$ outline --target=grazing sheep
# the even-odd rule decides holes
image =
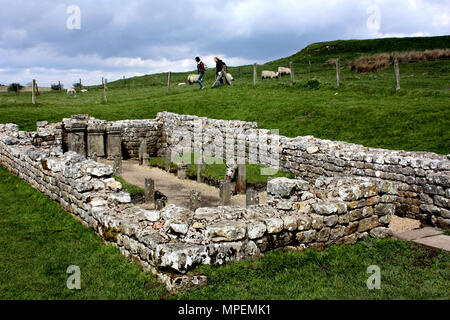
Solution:
[[[81,89],[80,92],[84,92],[82,93],[87,92],[89,91],[86,89]]]
[[[291,70],[290,68],[282,67],[278,67],[278,72],[280,76],[285,75],[289,75],[291,74]]]
[[[198,76],[199,75],[194,75],[190,74],[187,79],[189,84],[191,85],[197,82]]]
[[[75,94],[76,92],[74,88],[68,88],[67,91],[66,95],[67,94]]]
[[[270,71],[265,70],[267,71],[262,71],[261,75],[262,79],[268,78],[272,79],[274,78],[278,79],[279,78],[279,74],[278,72]]]
[[[233,76],[229,73],[226,73],[226,77],[227,77],[229,81],[234,81],[234,80]]]

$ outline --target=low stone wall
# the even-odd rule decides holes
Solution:
[[[396,215],[419,219],[423,222],[444,228],[450,228],[450,155],[445,156],[426,152],[409,152],[370,148],[345,142],[318,139],[311,136],[289,138],[273,134],[269,130],[257,129],[256,123],[219,120],[162,112],[156,116],[163,124],[162,148],[171,150],[178,144],[187,144],[182,140],[190,136],[191,152],[205,152],[207,147],[211,155],[215,155],[213,150],[222,148],[226,159],[230,154],[235,157],[240,152],[253,163],[278,167],[282,170],[293,173],[298,177],[311,183],[320,177],[342,176],[376,178],[397,183],[399,191],[396,203]],[[201,131],[196,131],[201,123]]]
[[[284,171],[294,173],[297,177],[312,183],[319,177],[339,176],[377,178],[397,183],[399,191],[396,201],[396,215],[419,219],[425,223],[444,228],[450,228],[450,160],[448,156],[424,152],[410,152],[379,149],[343,142],[318,139],[311,136],[289,138],[273,134],[268,130],[258,129],[256,123],[252,122],[218,120],[194,116],[162,112],[157,114],[156,119],[140,120],[127,120],[112,122],[95,119],[86,115],[77,115],[56,124],[38,123],[38,127],[32,138],[35,146],[67,146],[71,129],[73,139],[72,150],[89,156],[91,151],[97,151],[97,155],[112,158],[123,153],[124,157],[138,158],[140,146],[143,140],[147,139],[147,153],[151,156],[164,156],[166,152],[174,150],[176,145],[185,145],[188,139],[188,151],[236,159],[237,155],[242,155],[251,162],[279,168]],[[30,134],[22,132],[25,137]]]
[[[285,228],[291,231],[298,230],[295,236],[300,246],[305,247],[321,248],[331,244],[353,244],[359,239],[370,236],[384,238],[392,235],[389,225],[391,218],[395,211],[395,202],[398,192],[396,184],[378,179],[339,177],[332,178],[320,178],[315,181],[315,185],[310,185],[307,181],[282,178],[278,178],[270,180],[267,188],[268,192],[267,203],[281,213],[281,217]]]
[[[113,170],[111,166],[96,162],[74,152],[63,153],[60,146],[35,147],[31,138],[35,133],[20,132],[15,124],[0,125],[0,162],[11,172],[59,203],[65,209],[93,229],[107,241],[118,247],[122,253],[157,275],[171,290],[196,286],[206,282],[205,276],[188,273],[191,268],[199,264],[218,265],[255,256],[272,249],[288,246],[319,248],[335,243],[353,243],[359,238],[370,236],[386,237],[390,235],[387,225],[395,208],[394,204],[396,189],[394,184],[378,180],[319,179],[314,186],[303,180],[271,179],[268,185],[268,205],[249,206],[245,208],[230,206],[198,209],[194,212],[171,204],[160,210],[150,210],[146,207],[132,204],[130,195],[122,190],[121,184],[111,177]]]
[[[161,148],[162,127],[163,125],[159,120],[122,120],[121,121],[111,122],[111,125],[121,128],[122,147],[124,148],[125,157],[134,158],[139,158],[139,148],[142,140],[146,139],[147,143],[146,152],[151,156],[157,156],[158,152]]]

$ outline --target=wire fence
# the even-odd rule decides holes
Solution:
[[[306,83],[310,80],[315,80],[319,83],[338,87],[344,84],[368,84],[373,87],[383,87],[397,90],[401,89],[400,80],[400,73],[404,64],[395,63],[378,72],[360,73],[351,71],[348,61],[333,59],[326,61],[312,60],[294,63],[286,59],[262,65],[251,65],[235,67],[231,66],[227,67],[227,71],[233,78],[232,85],[249,85],[260,86],[268,84],[276,84],[282,87],[298,85],[300,83]],[[160,92],[173,93],[187,87],[191,84],[198,86],[197,82],[189,83],[189,73],[176,73],[168,72],[129,78],[109,79],[103,78],[99,79],[99,85],[83,85],[83,79],[78,79],[66,89],[61,81],[41,81],[37,79],[33,88],[33,79],[26,83],[21,91],[27,94],[31,94],[31,99],[34,104],[39,100],[39,96],[51,92],[62,92],[68,95],[77,95],[82,93],[97,92],[102,101],[107,102],[116,91],[122,94],[131,94],[135,91],[150,89],[159,90]],[[262,71],[270,71],[277,72],[280,66],[289,70],[288,74],[280,76],[275,79],[262,79]],[[217,77],[215,68],[210,67],[205,73],[202,83],[211,85]],[[417,77],[416,79],[410,74],[403,77],[409,87],[423,85],[423,78]],[[8,94],[8,86],[0,86],[0,95]],[[449,80],[448,72],[440,76],[444,82]],[[418,65],[417,73],[427,69],[424,65]],[[196,76],[196,71],[191,73]]]

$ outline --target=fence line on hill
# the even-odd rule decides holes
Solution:
[[[155,86],[167,87],[167,95],[176,91],[174,84],[176,83],[180,86],[189,84],[184,73],[183,75],[175,73],[168,72],[166,73],[155,74],[150,78],[143,79],[135,78],[129,78],[127,79],[123,76],[108,85],[108,80],[103,76],[101,80],[101,85],[89,85],[83,84],[83,79],[79,78],[68,89],[72,88],[76,89],[76,93],[99,90],[103,91],[102,101],[106,103],[110,101],[109,93],[114,95],[114,91],[119,88],[128,90],[129,95],[131,90],[138,89],[143,89]],[[330,80],[332,72],[335,72],[336,86],[338,87],[345,83],[341,75],[341,70],[349,66],[346,65],[342,66],[340,58],[336,58],[332,62],[320,63],[309,61],[305,63],[295,63],[291,61],[284,63],[279,63],[279,67],[289,68],[291,71],[288,79],[282,82],[291,87],[303,80],[312,80],[317,79],[321,81],[325,78],[325,83],[331,84]],[[251,83],[256,86],[262,81],[258,77],[264,69],[273,69],[273,67],[255,64],[248,66],[228,67],[227,72],[232,73],[233,76],[240,84]],[[69,94],[60,81],[47,82],[32,79],[22,91],[27,92],[31,92],[31,103],[34,105],[39,102],[41,93],[52,91],[63,91]],[[395,90],[400,90],[400,77],[399,62],[396,58],[393,63],[393,79],[392,83]],[[210,72],[205,75],[204,82],[212,75],[211,81],[215,81],[215,77]],[[0,86],[0,94],[4,94],[7,90],[8,86]],[[354,76],[349,76],[352,80],[362,78],[355,71]]]

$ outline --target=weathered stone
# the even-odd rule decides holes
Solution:
[[[316,241],[320,242],[324,242],[328,241],[328,240],[330,236],[330,228],[324,227],[319,231],[317,232],[316,237]]]
[[[146,220],[154,222],[159,221],[161,217],[160,212],[156,210],[143,210],[143,214],[146,219]]]
[[[338,208],[335,203],[331,202],[323,201],[321,201],[317,203],[312,205],[313,208],[316,213],[323,215],[329,215],[337,213],[338,209]]]
[[[251,239],[257,239],[262,237],[265,233],[267,229],[266,224],[263,223],[258,221],[254,221],[256,222],[251,222],[247,224],[247,228],[248,238]]]
[[[145,202],[147,203],[151,203],[151,204],[155,203],[155,189],[154,180],[149,178],[145,178],[144,184],[145,190],[144,188],[145,196]]]
[[[293,216],[286,216],[282,217],[284,228],[285,230],[292,231],[296,230],[298,226],[297,223],[297,218]]]
[[[200,192],[193,190],[191,190],[190,193],[190,202],[189,209],[192,211],[194,211],[198,209],[201,205],[202,200]]]
[[[115,193],[111,194],[108,196],[108,200],[115,203],[129,203],[131,202],[131,198],[129,193],[127,192],[121,192],[119,193]]]
[[[173,219],[185,221],[186,220],[192,215],[192,212],[187,209],[176,206],[177,205],[170,204],[161,210],[161,217],[165,220],[173,220]]]
[[[219,191],[220,200],[220,204],[223,206],[229,205],[231,200],[231,193],[230,182],[224,180],[220,182]]]
[[[289,196],[292,192],[294,188],[299,188],[302,190],[309,186],[308,183],[302,180],[289,179],[287,178],[282,177],[278,178],[270,179],[267,184],[267,192],[271,194],[276,195],[283,197]]]
[[[81,122],[73,122],[68,126],[66,127],[68,138],[68,150],[73,151],[85,157],[86,157],[86,137],[85,139],[87,123]]]
[[[323,218],[322,216],[313,214],[311,216],[312,220],[311,223],[311,227],[314,229],[322,229],[324,225]]]
[[[216,224],[208,226],[206,228],[208,236],[211,240],[215,242],[228,241],[234,241],[243,239],[246,235],[246,228],[245,224],[237,222],[227,221],[223,221]]]
[[[308,231],[299,232],[296,234],[296,238],[299,243],[303,243],[304,244],[309,243],[315,241],[317,231],[315,230],[306,230]]]
[[[221,210],[220,210],[216,208],[200,208],[195,211],[194,216],[193,214],[194,219],[200,220],[204,220],[208,222],[210,222],[216,220],[220,218]]]
[[[312,217],[308,216],[309,215],[298,215],[297,218],[298,230],[300,231],[309,230],[311,227],[312,221]]]
[[[122,184],[118,181],[115,180],[115,179],[111,179],[113,180],[107,183],[107,188],[108,188],[114,191],[120,191],[122,188]]]
[[[186,234],[188,232],[188,228],[189,228],[188,224],[184,223],[170,223],[170,228],[173,232],[181,234]]]
[[[391,215],[395,213],[395,204],[390,204],[392,203],[387,204],[383,203],[381,203],[375,206],[375,213],[380,216],[387,215]]]
[[[378,227],[376,228],[375,228],[370,231],[370,236],[374,237],[383,238],[391,237],[393,234],[392,230],[390,228],[382,227]]]
[[[104,140],[105,128],[103,124],[88,124],[87,129],[87,154],[90,155],[94,153],[98,156],[100,157],[104,157],[105,155],[105,147]]]
[[[357,234],[354,233],[344,237],[344,241],[343,239],[344,244],[354,244],[356,243],[358,239]]]
[[[363,232],[374,228],[378,226],[379,225],[379,221],[377,216],[373,216],[359,221],[358,232]]]
[[[324,220],[324,225],[328,227],[332,227],[336,225],[338,221],[338,216],[336,215],[332,215],[330,216],[325,216],[323,222]]]
[[[85,172],[95,177],[108,177],[112,175],[113,173],[113,169],[110,165],[98,163],[99,162],[94,162],[92,161],[89,166],[86,167]]]
[[[106,151],[108,159],[114,159],[117,157],[122,157],[122,147],[121,132],[122,132],[120,127],[115,127],[111,126],[106,128]]]
[[[330,235],[330,240],[336,240],[341,238],[344,236],[346,229],[346,227],[339,225],[332,229],[331,228]]]
[[[354,201],[360,199],[363,195],[360,188],[357,186],[351,186],[349,187],[345,187],[339,188],[338,193],[341,199],[345,201]]]
[[[278,218],[272,218],[270,219],[265,219],[265,221],[267,228],[267,232],[270,234],[278,233],[282,231],[283,229],[283,220]]]

